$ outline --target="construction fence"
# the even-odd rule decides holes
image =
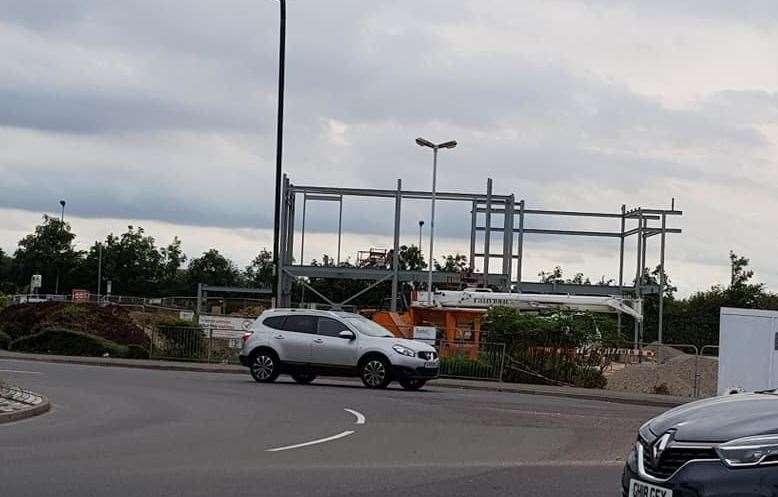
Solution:
[[[700,347],[690,344],[665,344],[647,343],[615,345],[596,345],[581,347],[544,346],[520,341],[509,344],[492,342],[450,341],[436,339],[427,341],[436,347],[440,355],[440,373],[441,377],[596,388],[697,398],[717,395],[718,347],[714,345]],[[242,345],[241,332],[233,330],[206,329],[198,327],[162,327],[154,328],[151,335],[150,358],[230,364],[239,364],[238,354]]]

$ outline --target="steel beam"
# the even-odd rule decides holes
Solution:
[[[399,277],[398,279],[399,263],[400,237],[401,207],[401,192],[402,184],[401,179],[397,179],[397,190],[395,199],[394,232],[393,254],[392,261],[392,271],[391,306],[391,311],[397,311],[398,291]]]
[[[330,195],[376,197],[393,198],[396,194],[395,190],[332,187],[304,186],[291,185],[290,190],[296,193],[302,193]],[[482,194],[475,194],[455,192],[436,192],[436,200],[473,201],[485,202],[487,198]],[[408,199],[431,199],[431,192],[406,190],[402,192],[402,197]],[[492,195],[492,202],[503,204],[508,200],[509,195]]]

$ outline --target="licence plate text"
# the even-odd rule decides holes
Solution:
[[[672,490],[645,483],[641,481],[632,479],[630,485],[628,496],[631,497],[672,497]]]

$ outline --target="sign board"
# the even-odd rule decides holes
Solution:
[[[89,302],[89,290],[81,289],[72,289],[72,302]]]
[[[437,328],[433,326],[414,326],[413,332],[413,336],[414,340],[422,341],[428,343],[434,343],[437,337]]]
[[[31,289],[34,290],[42,287],[42,275],[38,274],[33,274],[31,280]]]
[[[200,315],[199,320],[199,324],[202,328],[212,330],[214,337],[238,338],[242,336],[244,332],[250,329],[255,319],[242,317],[217,316],[209,315]]]
[[[194,321],[194,317],[195,313],[192,311],[180,311],[179,314],[179,319],[189,321]]]

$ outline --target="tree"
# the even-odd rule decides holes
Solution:
[[[454,255],[450,254],[444,257],[443,264],[438,263],[436,259],[434,262],[434,266],[436,271],[452,273],[459,273],[468,270],[467,257],[461,254],[457,253]]]
[[[69,224],[57,218],[44,215],[42,224],[36,226],[34,232],[26,236],[18,242],[18,247],[14,255],[18,267],[16,284],[20,287],[29,286],[30,279],[33,274],[41,274],[43,278],[43,292],[53,292],[55,288],[55,281],[59,278],[60,290],[72,288],[72,277],[78,268],[82,258],[83,253],[74,249],[74,235]]]
[[[560,266],[556,266],[553,270],[549,272],[541,271],[538,275],[541,283],[563,283],[564,281],[562,277],[562,270]]]
[[[427,263],[425,262],[422,254],[420,248],[414,245],[406,246],[404,245],[400,247],[399,262],[399,270],[423,270],[427,268]]]
[[[750,260],[747,258],[739,256],[730,250],[729,254],[730,262],[731,277],[730,286],[733,287],[745,285],[753,276],[754,274],[753,270],[746,270],[746,268],[749,264]]]
[[[16,289],[16,285],[14,282],[14,278],[15,262],[13,258],[6,255],[6,253],[0,248],[0,294],[5,293],[13,293]]]
[[[234,286],[240,284],[240,273],[236,266],[228,259],[222,255],[215,249],[211,249],[203,253],[201,257],[192,259],[189,264],[187,274],[187,279],[191,292],[195,291],[198,283],[216,286]]]
[[[271,252],[263,249],[252,261],[245,269],[244,276],[250,286],[257,288],[271,288],[273,283],[273,264]]]

